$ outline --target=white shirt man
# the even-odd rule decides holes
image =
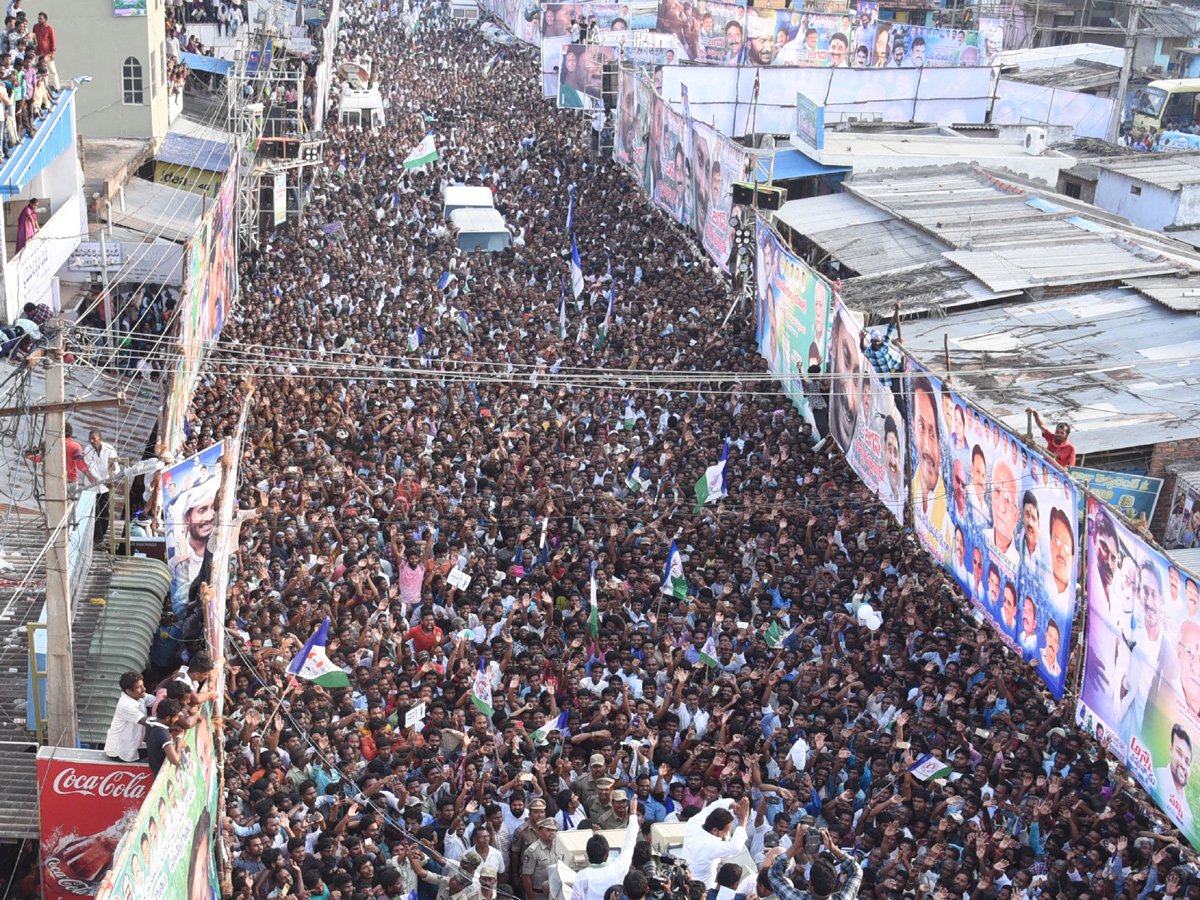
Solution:
[[[629,821],[626,828],[625,838],[619,856],[610,862],[591,865],[577,873],[571,893],[570,900],[602,900],[609,887],[621,884],[630,867],[635,846],[640,833],[636,812],[636,797],[630,800]]]
[[[99,432],[93,431],[90,436],[88,443],[83,446],[82,450],[85,463],[93,477],[98,481],[103,481],[118,470],[118,454],[116,448],[111,444],[104,441]],[[104,485],[98,485],[99,493],[107,493],[109,489]]]
[[[749,819],[749,801],[744,797],[733,810],[728,809],[733,805],[732,799],[724,798],[707,805],[687,822],[681,854],[688,866],[693,880],[701,881],[710,889],[714,887],[720,860],[733,856],[745,849],[748,837],[746,825]],[[719,810],[730,810],[734,821],[727,827],[728,837],[709,831],[704,827],[710,816]]]
[[[122,693],[118,699],[112,722],[106,736],[104,751],[107,756],[129,762],[137,761],[140,749],[144,745],[145,733],[144,721],[155,698],[147,695],[142,678],[134,673],[127,673],[122,678]]]

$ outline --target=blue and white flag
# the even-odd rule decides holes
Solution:
[[[697,501],[696,508],[697,510],[710,501],[715,501],[727,495],[725,474],[729,445],[728,438],[725,442],[721,459],[718,463],[708,467],[695,486],[695,490]]]
[[[675,542],[672,541],[660,589],[660,593],[680,599],[686,599],[688,592],[687,583],[683,568],[683,560]]]
[[[575,187],[573,183],[568,189],[569,193],[569,202],[566,229],[567,233],[571,234],[573,230],[573,207],[575,192]]]
[[[584,289],[584,282],[580,258],[575,238],[572,235],[571,270],[571,275],[574,298],[578,300]]]
[[[560,340],[567,340],[567,310],[566,312],[567,301],[565,291],[565,280],[561,282],[561,292],[558,335]]]
[[[409,351],[416,351],[423,342],[423,330],[419,325],[415,330],[410,333],[409,340]]]
[[[609,332],[611,321],[613,306],[613,298],[615,291],[615,287],[612,279],[611,260],[607,267],[607,274],[609,282],[608,303],[604,321],[600,331],[599,339],[602,344],[606,342]]]
[[[438,289],[443,290],[448,286],[452,276],[449,271],[445,271],[439,278],[437,285]]]
[[[634,493],[640,493],[651,483],[644,473],[640,461],[632,464],[626,480],[626,484],[630,491]]]
[[[568,712],[563,710],[555,720],[549,721],[530,735],[530,739],[536,744],[546,744],[548,737],[551,731],[558,731],[561,733],[566,730],[568,718]]]

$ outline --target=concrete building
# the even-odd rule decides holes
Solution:
[[[1125,159],[1108,161],[1097,166],[1095,204],[1108,211],[1126,218],[1139,227],[1160,231],[1178,227],[1190,228],[1200,225],[1200,154],[1175,155],[1143,154]]]
[[[167,67],[163,0],[145,0],[142,15],[126,15],[131,9],[121,8],[122,15],[114,15],[115,4],[104,0],[95,3],[51,5],[48,10],[59,48],[70,48],[58,53],[57,65],[62,78],[90,75],[93,79],[81,89],[78,101],[79,132],[86,138],[148,138],[156,145],[168,131],[169,101],[166,80]]]

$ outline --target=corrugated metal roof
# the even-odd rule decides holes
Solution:
[[[1143,295],[1158,302],[1175,312],[1200,312],[1200,278],[1180,278],[1176,276],[1140,279],[1124,283],[1127,287],[1131,287]]]
[[[905,314],[926,313],[942,315],[959,305],[973,305],[998,299],[1006,295],[996,293],[961,269],[939,259],[928,264],[880,274],[857,277],[843,281],[840,293],[846,304],[852,308],[884,317],[890,316],[895,302],[899,301]]]
[[[1118,86],[1121,68],[1080,58],[1075,63],[1061,66],[1040,68],[1012,73],[1005,73],[1004,79],[1048,87],[1080,91],[1098,90]]]
[[[1150,155],[1144,155],[1097,164],[1101,173],[1107,171],[1172,191],[1180,190],[1182,186],[1200,183],[1200,157],[1193,155],[1167,156]]]
[[[959,390],[1016,433],[1026,430],[1026,407],[1037,407],[1046,419],[1070,422],[1076,449],[1085,454],[1200,437],[1200,317],[1179,315],[1125,287],[1050,300],[952,313],[943,318],[908,321],[903,324],[904,347],[935,371],[941,372],[943,337],[949,337],[954,380]]]
[[[1195,11],[1176,6],[1168,6],[1155,9],[1142,8],[1140,18],[1140,32],[1158,37],[1171,38],[1188,38],[1200,35],[1200,19]]]
[[[129,386],[113,375],[80,365],[67,367],[65,374],[66,396],[76,400],[110,398],[125,390],[127,404],[123,407],[83,409],[69,414],[68,418],[78,439],[85,439],[90,430],[99,429],[106,440],[115,446],[120,457],[135,462],[145,458],[145,446],[156,423],[161,402],[158,385],[136,378]],[[17,453],[2,453],[0,457],[0,516],[6,516],[10,507],[26,512],[40,512],[42,492],[42,470],[40,465]],[[37,365],[29,374],[28,393],[24,393],[19,377],[7,382],[0,391],[0,407],[44,404],[46,369]],[[38,418],[20,417],[17,423],[16,447],[32,450],[41,440]]]

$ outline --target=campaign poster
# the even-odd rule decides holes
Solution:
[[[896,44],[903,43],[905,47],[905,58],[901,65],[911,67],[971,67],[987,65],[981,42],[980,32],[953,28],[939,28],[909,25],[895,25],[893,39]]]
[[[662,159],[665,140],[666,114],[668,107],[658,93],[651,89],[648,98],[648,111],[645,135],[645,161],[643,173],[643,186],[650,197],[654,198],[658,192],[658,185],[662,178]]]
[[[659,0],[656,29],[659,33],[674,35],[682,48],[684,60],[712,65],[736,65],[740,63],[745,41],[746,6],[737,4],[711,2],[695,4],[678,0]]]
[[[196,725],[185,733],[180,766],[167,761],[157,776],[135,820],[119,845],[111,872],[104,877],[96,894],[97,900],[135,900],[152,897],[164,900],[213,900],[220,895],[214,850],[215,844],[214,827],[222,807],[218,789],[211,718],[213,710],[211,700],[202,707]]]
[[[631,73],[620,71],[618,83],[618,107],[613,152],[617,161],[627,168],[632,166],[633,155],[637,142],[637,104],[636,93],[638,79]]]
[[[610,62],[615,63],[618,48],[591,44],[565,44],[562,49],[559,78],[558,107],[566,109],[596,109],[602,107],[602,89],[604,65]]]
[[[1055,696],[1062,697],[1075,601],[1078,552],[1076,519],[1077,489],[1070,479],[1045,457],[926,372],[916,370],[909,379],[908,407],[911,441],[911,504],[914,528],[923,545],[953,575],[978,611],[991,622],[1002,641],[1032,665]]]
[[[789,251],[772,231],[760,222],[756,231],[756,288],[757,292],[756,335],[760,353],[767,362],[768,370],[778,376],[786,393],[817,433],[823,436],[828,433],[827,396],[809,403],[808,393],[819,391],[826,396],[827,389],[815,387],[826,358],[826,338],[832,311],[833,289],[801,259]],[[899,455],[898,462],[902,468],[903,455]]]
[[[773,39],[770,43],[773,58],[770,63],[763,63],[765,42],[748,43],[745,58],[746,64],[761,64],[803,66],[834,66],[857,65],[854,52],[858,46],[872,47],[878,14],[876,5],[860,3],[855,11],[843,11],[834,13],[810,12],[794,9],[764,11],[760,14],[775,16]]]
[[[687,202],[692,178],[690,157],[687,155],[683,116],[663,103],[663,129],[662,138],[658,143],[658,157],[656,161],[658,175],[655,181],[653,198],[656,204],[676,221],[686,225],[689,210]]]
[[[552,37],[565,36],[571,34],[571,25],[573,20],[585,26],[592,16],[596,17],[598,29],[602,31],[628,31],[631,15],[631,7],[627,4],[575,3],[542,4],[542,37]]]
[[[903,521],[907,496],[904,482],[905,432],[900,400],[903,389],[902,377],[880,378],[861,349],[862,330],[849,309],[839,301],[835,304],[827,367],[829,386],[829,433],[842,450],[849,464],[899,521]]]
[[[162,472],[162,492],[167,533],[166,548],[167,562],[171,575],[171,595],[175,615],[182,617],[188,602],[192,583],[201,572],[206,552],[214,543],[217,519],[216,501],[221,481],[220,460],[225,449],[225,442],[214,445]]]
[[[1195,775],[1196,748],[1200,748],[1200,588],[1194,575],[1181,569],[1135,533],[1115,514],[1093,497],[1087,497],[1086,655],[1076,722],[1127,767],[1193,845],[1197,843],[1196,819],[1200,812],[1200,775]]]
[[[1089,492],[1116,509],[1130,521],[1147,526],[1154,514],[1163,480],[1152,476],[1102,470],[1078,466],[1072,466],[1068,469],[1074,480]],[[1081,502],[1078,511],[1080,523],[1084,522],[1084,510]]]
[[[39,792],[38,796],[43,896],[48,900],[74,900],[94,897],[103,878],[111,869],[118,844],[133,822],[151,786],[152,774],[146,763],[126,763],[108,758],[101,751],[45,747],[39,750],[37,762]]]
[[[748,223],[753,218],[753,210],[733,205],[733,184],[744,177],[746,155],[743,149],[708,126],[693,123],[693,175],[695,187],[695,224],[703,245],[715,263],[725,272],[729,272],[728,263],[733,244],[732,236],[735,221],[743,215]]]
[[[637,77],[636,81],[635,94],[635,141],[631,157],[631,165],[634,175],[644,183],[648,152],[648,137],[651,127],[651,110],[655,97],[650,81],[643,77]]]
[[[1200,492],[1181,479],[1177,479],[1177,484],[1164,538],[1163,546],[1167,549],[1190,549],[1200,546]]]

